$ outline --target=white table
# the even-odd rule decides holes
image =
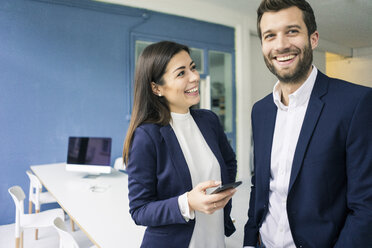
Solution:
[[[83,178],[85,173],[65,171],[65,163],[56,164],[38,165],[31,166],[31,169],[40,180],[45,187],[56,199],[60,205],[74,221],[86,234],[89,238],[97,247],[106,248],[129,247],[140,247],[145,227],[135,225],[129,213],[128,186],[127,187],[128,179],[126,174],[115,170],[110,174],[103,174],[96,178],[92,179]]]

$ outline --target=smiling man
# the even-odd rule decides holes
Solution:
[[[244,247],[250,247],[285,248],[298,247],[372,247],[372,89],[329,77],[320,72],[313,64],[313,50],[318,46],[319,36],[312,7],[304,0],[263,0],[258,9],[257,26],[265,62],[268,68],[278,79],[271,94],[255,104],[252,110],[252,124],[254,143],[254,171],[247,223],[245,227]]]

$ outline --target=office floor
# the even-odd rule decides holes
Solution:
[[[35,233],[33,229],[28,229],[24,231],[24,248],[59,248],[59,240],[57,232],[53,227],[47,227],[39,229],[39,239],[35,241]],[[4,225],[0,226],[0,248],[11,248],[15,247],[14,228],[14,224],[10,224],[8,225]],[[93,245],[92,243],[82,231],[75,225],[75,230],[72,234],[81,248],[89,247]],[[68,229],[71,232],[70,220],[66,220],[65,222]]]
[[[235,225],[237,230],[233,235],[226,239],[226,248],[241,248],[242,246],[244,231],[244,226],[247,219],[247,213],[250,188],[250,181],[244,182],[239,188],[233,199],[233,207],[231,215],[235,220]],[[34,240],[34,231],[30,229],[24,231],[24,248],[59,248],[59,243],[57,231],[52,227],[39,229],[39,240]],[[10,248],[15,247],[14,230],[14,224],[0,226],[0,248]],[[93,245],[91,241],[87,237],[83,231],[76,227],[77,230],[72,234],[81,248],[89,247]],[[71,231],[70,220],[65,220],[69,231]]]

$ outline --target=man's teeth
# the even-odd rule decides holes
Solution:
[[[294,58],[296,56],[294,55],[290,55],[282,57],[277,57],[276,59],[281,62],[284,61],[290,60]]]
[[[188,93],[192,93],[197,91],[199,89],[196,87],[187,91],[184,92]]]

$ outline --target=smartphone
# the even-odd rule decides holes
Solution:
[[[221,192],[228,189],[232,189],[238,187],[241,183],[242,185],[242,181],[237,181],[237,182],[221,185],[214,190],[211,194],[213,194]]]

